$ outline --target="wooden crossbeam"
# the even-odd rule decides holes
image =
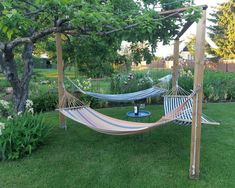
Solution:
[[[202,7],[203,9],[207,9],[207,5],[198,5],[196,6],[189,6],[187,7],[174,9],[165,11],[159,12],[159,15],[168,15],[176,12],[181,13],[193,7]]]
[[[186,23],[180,31],[176,36],[175,39],[179,39],[189,28],[194,22],[195,21],[190,21],[186,22]]]

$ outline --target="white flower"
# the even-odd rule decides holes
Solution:
[[[34,109],[33,108],[29,108],[28,111],[29,112],[33,114],[34,113]]]
[[[32,101],[28,99],[26,101],[26,109],[28,109],[32,107],[33,105],[33,101]]]
[[[0,129],[5,129],[5,124],[1,122],[0,123]]]
[[[0,122],[0,135],[2,135],[2,130],[5,129],[5,124]]]
[[[77,86],[84,90],[89,90],[91,87],[91,83],[90,79],[85,80],[81,81],[77,79],[76,82],[77,82]]]
[[[19,111],[17,114],[19,117],[22,113],[22,111]]]
[[[7,119],[8,120],[10,120],[14,118],[12,116],[8,116]]]
[[[4,100],[0,100],[0,104],[3,108],[8,109],[9,109],[9,102],[8,102]]]

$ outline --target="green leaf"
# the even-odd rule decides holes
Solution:
[[[14,30],[10,30],[7,32],[7,36],[9,40],[10,40],[14,32]]]
[[[3,33],[7,33],[8,27],[6,26],[5,25],[2,29]]]

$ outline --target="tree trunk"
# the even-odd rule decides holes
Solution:
[[[2,52],[0,52],[0,65],[7,79],[10,83],[13,89],[13,94],[12,101],[13,99],[14,112],[18,112],[22,111],[22,113],[25,109],[26,101],[28,99],[29,85],[33,70],[33,61],[32,57],[33,49],[33,45],[32,43],[29,43],[25,44],[24,49],[22,55],[22,59],[24,63],[24,71],[22,75],[22,78],[20,79],[17,72],[17,67],[12,49],[6,49]]]
[[[28,99],[28,90],[23,88],[26,88],[27,87],[26,85],[22,87],[15,86],[11,86],[13,87],[13,97],[12,97],[14,108],[14,112],[21,112],[25,111],[26,100]]]

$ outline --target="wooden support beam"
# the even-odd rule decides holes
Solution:
[[[176,39],[174,42],[174,54],[173,59],[174,57],[173,62],[172,77],[172,86],[173,94],[177,94],[176,91],[177,93],[177,88],[178,72],[179,56],[179,39]]]
[[[188,21],[183,27],[180,31],[175,38],[175,39],[179,39],[189,28],[194,22],[195,21]]]
[[[189,175],[191,179],[197,179],[199,178],[200,168],[200,151],[201,129],[201,125],[202,105],[203,85],[204,63],[205,43],[206,21],[206,8],[203,8],[203,11],[202,16],[197,25],[196,42],[195,64],[194,75],[194,89],[195,89],[199,86],[201,86],[201,88],[198,93],[197,93],[193,99],[192,125],[191,136],[191,145],[190,162],[190,166]]]
[[[62,42],[61,35],[60,33],[56,33],[56,45],[57,59],[57,63],[58,79],[58,89],[59,99],[59,104],[60,102],[61,101],[64,94],[64,70],[63,72],[64,66],[62,56]],[[62,128],[66,128],[65,117],[62,113],[59,113],[60,127]]]
[[[208,5],[197,5],[195,6],[191,6],[180,8],[170,10],[164,11],[157,13],[160,15],[168,15],[176,12],[180,13],[184,12],[189,9],[193,7],[202,7],[203,9],[208,7],[206,6]]]

